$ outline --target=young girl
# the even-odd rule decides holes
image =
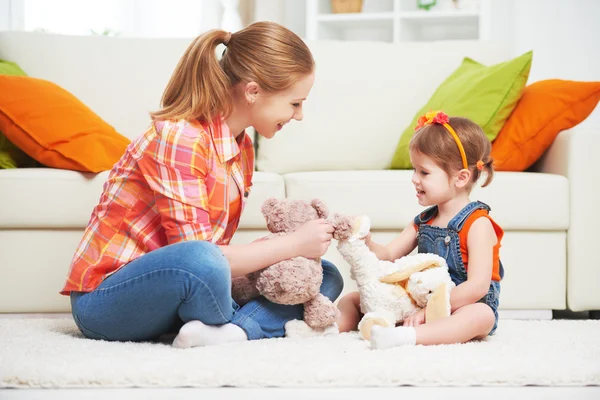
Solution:
[[[491,144],[480,127],[466,118],[449,117],[442,112],[432,112],[421,118],[409,146],[410,156],[414,171],[412,179],[419,204],[423,206],[431,206],[415,217],[414,223],[408,227],[395,239],[384,247],[367,238],[368,247],[381,259],[392,261],[408,254],[417,246],[420,253],[435,253],[446,259],[451,277],[457,286],[451,291],[451,317],[426,323],[424,309],[406,318],[400,327],[385,328],[378,326],[373,327],[371,338],[371,348],[383,348],[411,344],[450,344],[483,338],[494,333],[497,327],[500,283],[504,273],[499,257],[499,252],[503,231],[489,216],[490,207],[481,202],[471,202],[469,198],[470,191],[482,174],[486,173],[486,179],[482,186],[488,185],[493,177],[492,159],[490,158]],[[351,293],[339,301],[340,316],[339,327],[342,332],[356,329],[360,316],[360,301],[358,293]]]
[[[259,270],[282,260],[299,256],[317,258],[325,253],[332,237],[333,228],[323,220],[308,222],[289,236],[243,245],[229,245],[251,189],[254,164],[253,144],[244,129],[252,125],[262,137],[271,138],[290,120],[303,120],[302,105],[313,85],[315,67],[313,57],[304,42],[292,32],[275,23],[255,23],[236,33],[214,30],[201,35],[191,43],[175,69],[162,97],[162,109],[152,114],[153,120],[146,132],[131,144],[111,172],[74,257],[62,294],[70,296],[74,320],[84,335],[89,338],[120,341],[154,340],[163,334],[180,331],[172,345],[183,348],[229,342],[283,336],[285,322],[303,317],[302,306],[275,305],[260,297],[240,307],[231,299],[231,278]],[[321,292],[333,301],[341,294],[343,281],[335,266],[325,261]],[[227,46],[219,60],[215,52],[219,43]]]

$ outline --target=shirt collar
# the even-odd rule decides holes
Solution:
[[[224,120],[219,123],[214,123],[212,127],[209,127],[211,135],[216,151],[221,163],[225,163],[235,157],[241,152],[235,136],[231,132]]]

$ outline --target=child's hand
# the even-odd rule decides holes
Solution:
[[[364,240],[366,245],[370,248],[371,244],[371,232],[369,232],[365,238]]]
[[[408,326],[415,327],[417,326],[425,323],[425,309],[422,309],[417,312],[404,319],[403,324],[403,326]]]

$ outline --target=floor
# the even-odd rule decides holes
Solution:
[[[518,400],[522,399],[533,400],[537,399],[552,400],[576,399],[581,400],[600,399],[600,387],[397,387],[393,388],[330,388],[218,388],[214,389],[180,388],[149,389],[145,388],[121,389],[0,389],[0,400],[19,400],[42,399],[46,400],[85,399],[137,400],[176,399],[228,400],[232,399],[289,400],[336,400],[368,397],[393,398],[397,397],[408,398],[417,398],[421,400],[455,399],[466,400],[484,398],[488,400],[505,399]],[[552,311],[551,316],[555,319],[588,319],[591,315],[586,312]],[[0,314],[0,318],[44,317],[57,318],[68,318],[69,314]],[[529,314],[544,318],[548,314]],[[520,314],[510,314],[512,319]]]
[[[505,399],[518,400],[522,399],[533,400],[539,399],[548,400],[557,400],[574,399],[583,400],[600,399],[600,387],[520,387],[516,388],[508,387],[493,388],[489,387],[470,387],[466,388],[448,387],[423,388],[417,387],[401,387],[397,388],[370,388],[358,389],[354,388],[324,389],[281,389],[277,388],[253,389],[224,388],[218,389],[193,389],[189,388],[173,389],[105,389],[29,390],[25,389],[17,390],[0,390],[0,398],[4,400],[28,400],[32,399],[59,400],[69,399],[104,400],[108,399],[115,400],[125,399],[130,400],[198,399],[207,400],[217,399],[224,400],[241,399],[248,400],[252,399],[269,400],[348,400],[356,398],[374,397],[381,398],[400,398],[426,400],[459,400],[496,400]]]

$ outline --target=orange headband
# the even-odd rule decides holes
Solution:
[[[460,140],[454,129],[450,126],[449,121],[448,115],[441,111],[429,111],[423,116],[418,119],[417,126],[415,127],[415,131],[426,125],[430,124],[435,123],[442,125],[447,129],[454,139],[458,147],[461,156],[464,169],[468,169],[467,158],[464,149]]]

